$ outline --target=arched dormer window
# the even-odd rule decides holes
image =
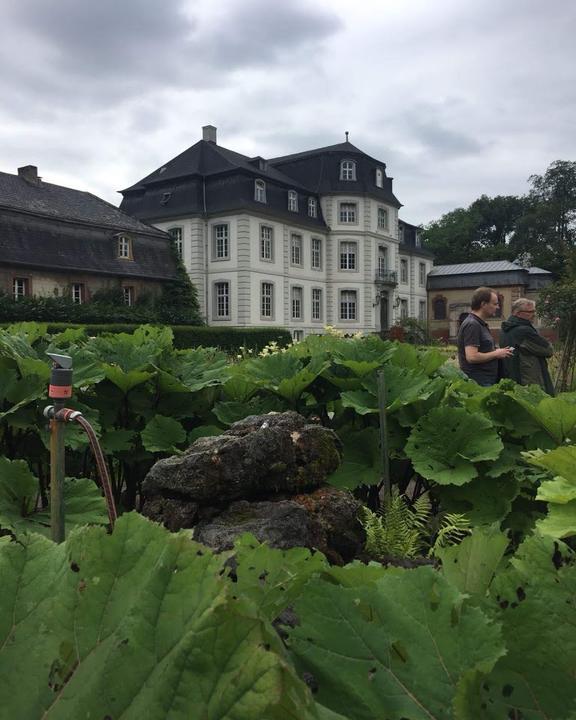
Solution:
[[[315,198],[311,197],[308,200],[308,215],[311,217],[316,218],[317,216],[317,202]]]
[[[340,180],[347,181],[356,181],[356,163],[352,160],[342,160],[340,166]]]
[[[382,188],[383,188],[383,180],[384,176],[383,172],[381,168],[377,168],[375,171],[375,183],[377,187]]]
[[[255,181],[254,198],[256,202],[266,203],[266,185],[264,181],[257,179]]]
[[[288,193],[288,210],[294,212],[298,212],[298,195],[296,191],[290,190]]]
[[[433,316],[434,320],[445,320],[447,316],[447,301],[445,297],[441,296],[436,296],[433,301]]]

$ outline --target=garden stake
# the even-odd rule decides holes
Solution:
[[[72,358],[68,356],[47,353],[53,362],[48,396],[55,401],[50,416],[50,494],[51,516],[51,537],[54,542],[59,543],[65,540],[65,513],[63,495],[65,468],[64,422],[59,415],[58,411],[64,408],[65,399],[70,398],[72,394]]]
[[[386,407],[386,387],[383,369],[380,369],[377,374],[378,399],[380,434],[380,448],[382,464],[382,483],[385,502],[389,502],[391,494],[390,471],[388,449],[388,437]]]

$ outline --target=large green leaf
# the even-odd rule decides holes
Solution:
[[[282,400],[275,396],[267,396],[265,397],[253,397],[249,401],[245,402],[232,401],[228,402],[219,402],[214,405],[213,412],[220,422],[226,425],[230,425],[250,415],[256,415],[265,414],[269,412],[282,412],[285,408]]]
[[[542,534],[558,538],[565,538],[576,534],[576,446],[563,446],[545,453],[539,451],[523,453],[531,464],[544,468],[556,474],[553,480],[544,480],[538,490],[537,499],[548,502],[548,513],[546,517],[538,521],[537,526]]]
[[[471,414],[460,408],[441,407],[431,411],[419,421],[412,431],[406,445],[405,452],[412,461],[417,472],[427,479],[443,484],[463,485],[478,476],[478,470],[474,463],[480,461],[497,459],[503,448],[503,444],[491,422],[484,416]]]
[[[514,400],[525,409],[525,410],[553,439],[557,444],[561,444],[567,439],[576,440],[576,404],[564,400],[560,398],[552,398],[548,397],[542,400],[535,406],[522,397],[514,396]]]
[[[452,485],[440,485],[434,488],[434,495],[439,498],[441,510],[447,512],[464,514],[471,522],[473,526],[489,525],[503,521],[511,511],[513,501],[518,495],[520,487],[519,481],[513,476],[507,476],[495,478],[484,476],[480,476],[462,486]]]
[[[142,445],[150,452],[177,452],[176,446],[185,442],[187,435],[181,423],[171,418],[157,415],[145,426],[141,433]]]
[[[305,685],[296,676],[284,654],[280,640],[270,625],[255,615],[251,605],[233,596],[233,588],[221,575],[221,560],[190,540],[186,533],[175,535],[135,514],[121,516],[111,536],[95,528],[75,532],[64,545],[54,545],[34,535],[17,544],[0,544],[0,574],[3,584],[0,596],[0,665],[2,714],[11,718],[52,718],[56,720],[77,720],[81,718],[122,718],[126,720],[187,720],[194,717],[209,720],[302,720],[314,717],[314,703]]]
[[[537,522],[536,526],[542,534],[556,538],[566,538],[576,535],[576,499],[564,504],[549,504],[547,516]]]
[[[104,363],[103,366],[106,378],[119,388],[125,394],[138,385],[144,383],[148,380],[153,377],[154,373],[142,370],[136,370],[124,371],[121,367]]]
[[[316,579],[311,580],[305,593],[295,602],[295,612],[301,623],[290,634],[290,647],[301,670],[311,673],[318,686],[317,701],[336,712],[343,712],[351,720],[372,720],[376,718],[422,720],[453,718],[452,705],[459,687],[468,676],[477,671],[488,673],[504,651],[498,630],[478,609],[462,603],[464,597],[431,567],[407,571],[390,569],[375,583],[360,587],[344,588]]]
[[[576,567],[572,553],[561,543],[535,535],[523,544],[507,569],[497,575],[491,589],[494,619],[502,625],[507,651],[484,683],[484,698],[473,716],[496,720],[511,717],[521,717],[525,720],[563,719],[576,709],[576,683],[573,678],[576,659]]]
[[[343,461],[335,472],[329,477],[328,482],[339,488],[352,490],[361,485],[371,485],[380,483],[382,475],[382,464],[379,441],[379,430],[375,428],[366,428],[360,431],[349,431],[341,434],[344,448],[343,453]]]
[[[11,461],[0,456],[0,528],[19,534],[23,532],[38,532],[46,535],[50,535],[50,506],[44,510],[37,509],[39,486],[37,478],[32,474],[24,460]],[[66,478],[64,485],[65,528],[67,532],[79,525],[91,524],[108,524],[108,519],[105,501],[96,485],[91,480],[83,479]]]
[[[462,593],[481,598],[485,596],[494,575],[508,545],[508,537],[496,527],[490,526],[476,527],[471,534],[463,539],[460,544],[439,548],[435,554],[442,562],[442,572],[451,584],[458,588]]]
[[[313,553],[306,548],[294,548],[287,550],[280,550],[271,548],[265,544],[260,544],[251,534],[245,534],[236,541],[234,547],[234,555],[235,559],[233,572],[236,577],[235,589],[253,602],[263,616],[272,621],[298,598],[305,585],[311,576],[320,572],[328,567],[325,557],[319,552]]]

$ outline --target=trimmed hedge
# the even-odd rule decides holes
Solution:
[[[282,347],[290,344],[292,339],[289,331],[283,328],[275,327],[256,328],[252,327],[245,328],[235,327],[224,328],[218,327],[175,325],[170,327],[174,334],[174,344],[175,348],[208,347],[216,347],[230,354],[237,354],[242,347],[258,352],[271,342],[276,342]],[[85,330],[88,335],[99,335],[107,333],[133,333],[140,324],[80,324],[58,322],[48,323],[47,332],[54,335],[69,328],[80,328]],[[7,327],[10,323],[1,323],[0,327]]]

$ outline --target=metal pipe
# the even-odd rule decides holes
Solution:
[[[65,454],[64,421],[54,415],[50,421],[50,500],[51,522],[51,537],[54,542],[59,543],[63,542],[65,538],[65,518],[64,497],[63,493],[65,473]],[[63,401],[55,400],[54,408],[57,413],[57,406],[63,407]]]

